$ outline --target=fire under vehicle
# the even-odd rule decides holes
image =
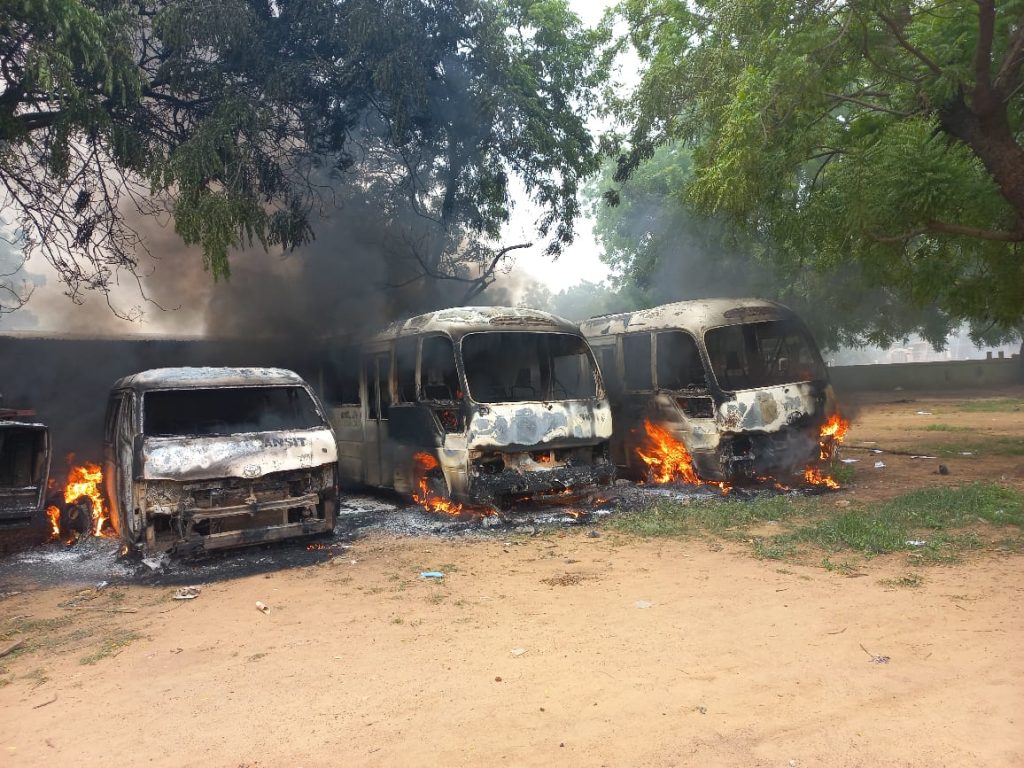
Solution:
[[[106,412],[103,473],[115,530],[129,549],[152,553],[168,551],[184,555],[333,531],[337,507],[337,446],[322,405],[303,379],[291,371],[269,368],[167,368],[144,371],[121,379],[113,387]]]
[[[539,310],[497,307],[464,307],[434,312],[394,323],[360,347],[333,349],[327,356],[322,385],[339,445],[339,472],[344,483],[393,489],[439,511],[458,513],[461,504],[426,504],[428,498],[497,506],[526,497],[582,493],[614,480],[614,468],[607,455],[612,429],[611,413],[593,353],[575,324]]]
[[[674,303],[640,311],[596,317],[580,325],[597,355],[608,387],[616,425],[611,457],[627,476],[643,480],[650,462],[643,455],[652,438],[682,442],[691,457],[696,476],[709,482],[776,477],[782,479],[804,473],[804,468],[824,458],[827,445],[821,441],[822,426],[837,412],[836,398],[814,339],[796,314],[780,304],[756,299],[711,299]]]
[[[43,521],[51,457],[51,450],[49,432],[45,425],[27,420],[34,416],[34,411],[5,409],[0,401],[0,527],[32,525]]]

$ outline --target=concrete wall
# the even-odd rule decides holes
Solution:
[[[831,367],[829,371],[832,382],[838,391],[880,391],[893,390],[899,387],[906,390],[987,389],[1024,384],[1024,363],[1019,356],[1001,359],[933,362],[846,366]]]

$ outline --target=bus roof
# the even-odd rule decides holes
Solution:
[[[151,369],[121,378],[114,384],[113,389],[132,389],[138,392],[173,389],[201,389],[222,387],[275,386],[304,385],[304,380],[297,374],[288,370],[277,368],[232,367],[180,367]]]
[[[473,332],[502,330],[509,331],[561,332],[579,334],[579,327],[570,321],[540,310],[516,307],[471,306],[445,309],[394,322],[374,336],[374,340],[388,340],[401,337],[437,333],[444,333],[456,339]]]
[[[750,298],[745,299],[714,298],[678,302],[631,312],[598,316],[581,322],[581,331],[589,338],[648,330],[673,329],[687,330],[697,335],[703,335],[704,331],[714,327],[776,320],[795,317],[795,313],[783,305],[766,300]]]

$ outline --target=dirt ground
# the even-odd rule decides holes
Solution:
[[[740,543],[634,538],[605,529],[583,527],[495,538],[366,537],[323,564],[204,584],[196,600],[173,601],[173,588],[114,583],[98,593],[74,584],[24,590],[0,599],[0,627],[17,627],[31,646],[0,659],[0,766],[306,766],[706,766],[1024,766],[1024,558],[982,550],[957,565],[928,567],[914,589],[892,585],[908,570],[904,554],[869,559],[853,578],[813,566],[754,559]],[[856,402],[848,456],[859,458],[852,487],[839,493],[879,499],[931,484],[987,479],[1024,488],[1024,456],[1013,451],[1024,433],[1024,410],[964,411],[961,400],[889,392]],[[929,446],[946,452],[937,460],[869,453],[870,447],[916,453]],[[446,573],[439,583],[419,577],[428,568]],[[951,474],[934,474],[941,460]],[[1000,396],[1024,398],[1021,389]]]

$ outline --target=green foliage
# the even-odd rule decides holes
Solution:
[[[75,295],[82,289],[105,289],[121,268],[135,272],[139,237],[125,218],[126,206],[145,214],[170,212],[182,241],[202,249],[204,262],[215,278],[229,276],[229,253],[250,244],[291,249],[310,241],[312,212],[323,209],[322,191],[347,182],[379,197],[385,222],[394,200],[404,200],[446,234],[445,248],[474,237],[495,237],[510,214],[509,184],[517,176],[542,210],[539,228],[552,254],[572,240],[579,183],[597,167],[596,151],[585,122],[606,72],[595,54],[607,33],[584,29],[563,0],[399,0],[291,0],[283,3],[243,0],[15,0],[0,7],[0,57],[4,62],[0,100],[0,187],[4,203],[15,209],[27,249],[40,249]]]
[[[659,161],[654,147],[676,140],[693,149],[693,176],[672,181],[674,196],[735,226],[749,238],[750,252],[784,275],[801,274],[795,293],[828,301],[832,293],[817,294],[818,274],[841,284],[857,302],[869,297],[882,314],[875,324],[853,318],[850,328],[875,340],[923,325],[930,339],[945,325],[967,319],[979,330],[996,328],[1013,334],[1024,318],[1024,150],[1021,146],[1024,93],[1021,83],[1024,42],[1024,0],[1005,0],[997,4],[960,0],[908,4],[900,0],[810,4],[789,0],[707,0],[695,4],[642,0],[624,0],[617,9],[644,64],[643,79],[634,97],[609,105],[632,129],[614,177],[620,182]],[[849,302],[834,308],[842,314],[853,309]]]

